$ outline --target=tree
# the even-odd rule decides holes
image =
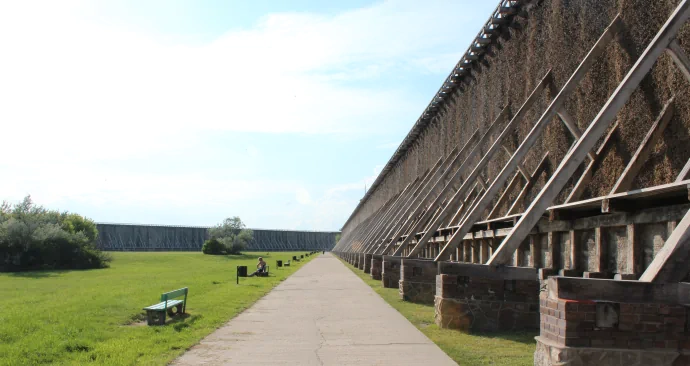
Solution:
[[[22,202],[14,205],[4,202],[0,206],[0,272],[42,269],[78,269],[107,267],[110,257],[96,248],[96,242],[98,233],[94,222],[77,214],[51,210],[35,205],[28,195]]]
[[[206,254],[223,254],[221,253],[215,253],[218,247],[217,243],[222,244],[223,252],[229,254],[239,254],[248,247],[249,243],[253,240],[253,232],[246,227],[239,217],[235,216],[230,218],[225,219],[222,223],[208,230],[210,238],[204,245],[205,251],[202,247],[202,251]]]

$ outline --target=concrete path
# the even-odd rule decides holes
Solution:
[[[174,365],[364,365],[457,365],[448,356],[339,261],[336,257],[326,254],[315,258],[287,279],[250,308],[207,337],[174,362]]]

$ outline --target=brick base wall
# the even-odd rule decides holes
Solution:
[[[357,265],[358,269],[363,270],[364,268],[364,255],[363,253],[359,253],[358,255],[357,253],[357,261],[358,259]]]
[[[473,330],[487,331],[539,329],[539,282],[524,280],[502,280],[442,274],[436,277],[436,295],[434,299],[435,311],[435,322],[439,327],[466,331]]]
[[[364,259],[364,270],[363,268],[364,273],[370,274],[371,272],[371,265],[372,255],[370,254],[365,254]]]
[[[380,255],[374,255],[372,256],[371,265],[371,270],[370,272],[372,279],[377,280],[381,280],[382,266],[382,256]]]
[[[398,288],[399,286],[400,275],[401,267],[401,257],[383,256],[382,271],[382,283],[383,287],[388,288]]]
[[[433,304],[435,295],[437,264],[432,260],[405,259],[401,261],[400,277],[399,286],[401,299],[407,301],[418,303]]]

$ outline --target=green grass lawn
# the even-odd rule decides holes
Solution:
[[[113,253],[111,268],[80,271],[51,271],[16,273],[0,273],[0,365],[29,365],[45,363],[66,364],[82,364],[87,363],[125,365],[139,364],[163,365],[170,361],[256,301],[309,260],[319,253],[289,267],[276,268],[275,259],[286,260],[305,252],[250,253],[237,256],[212,256],[199,253],[130,253]],[[187,317],[171,320],[164,326],[146,326],[142,308],[157,303],[161,293],[183,287],[189,287]],[[251,271],[255,266],[259,255],[263,256],[270,267],[270,277],[240,278],[240,284],[236,285],[236,265],[247,265]]]
[[[434,306],[401,301],[398,288],[384,288],[380,280],[372,280],[371,276],[343,261],[344,264],[369,285],[386,301],[397,310],[460,365],[533,365],[533,355],[536,345],[535,337],[538,332],[482,333],[467,334],[455,330],[441,329],[434,322]]]

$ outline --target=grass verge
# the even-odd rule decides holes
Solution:
[[[49,271],[14,273],[0,273],[0,365],[66,364],[165,365],[257,300],[320,252],[288,267],[276,268],[276,259],[286,260],[305,252],[250,253],[228,256],[212,256],[199,253],[165,252],[151,253],[115,253],[110,268],[78,271]],[[143,307],[157,303],[161,293],[183,287],[189,287],[187,317],[169,320],[165,326],[146,326]],[[236,265],[245,265],[252,271],[259,256],[263,256],[270,267],[270,277],[240,278],[240,284],[236,285]]]
[[[401,301],[398,288],[384,288],[380,280],[373,280],[370,275],[365,273],[346,262],[341,261],[393,307],[460,365],[492,365],[521,366],[533,365],[533,355],[536,345],[534,338],[537,334],[536,332],[516,332],[478,333],[468,334],[453,330],[439,328],[434,322],[434,306]]]

